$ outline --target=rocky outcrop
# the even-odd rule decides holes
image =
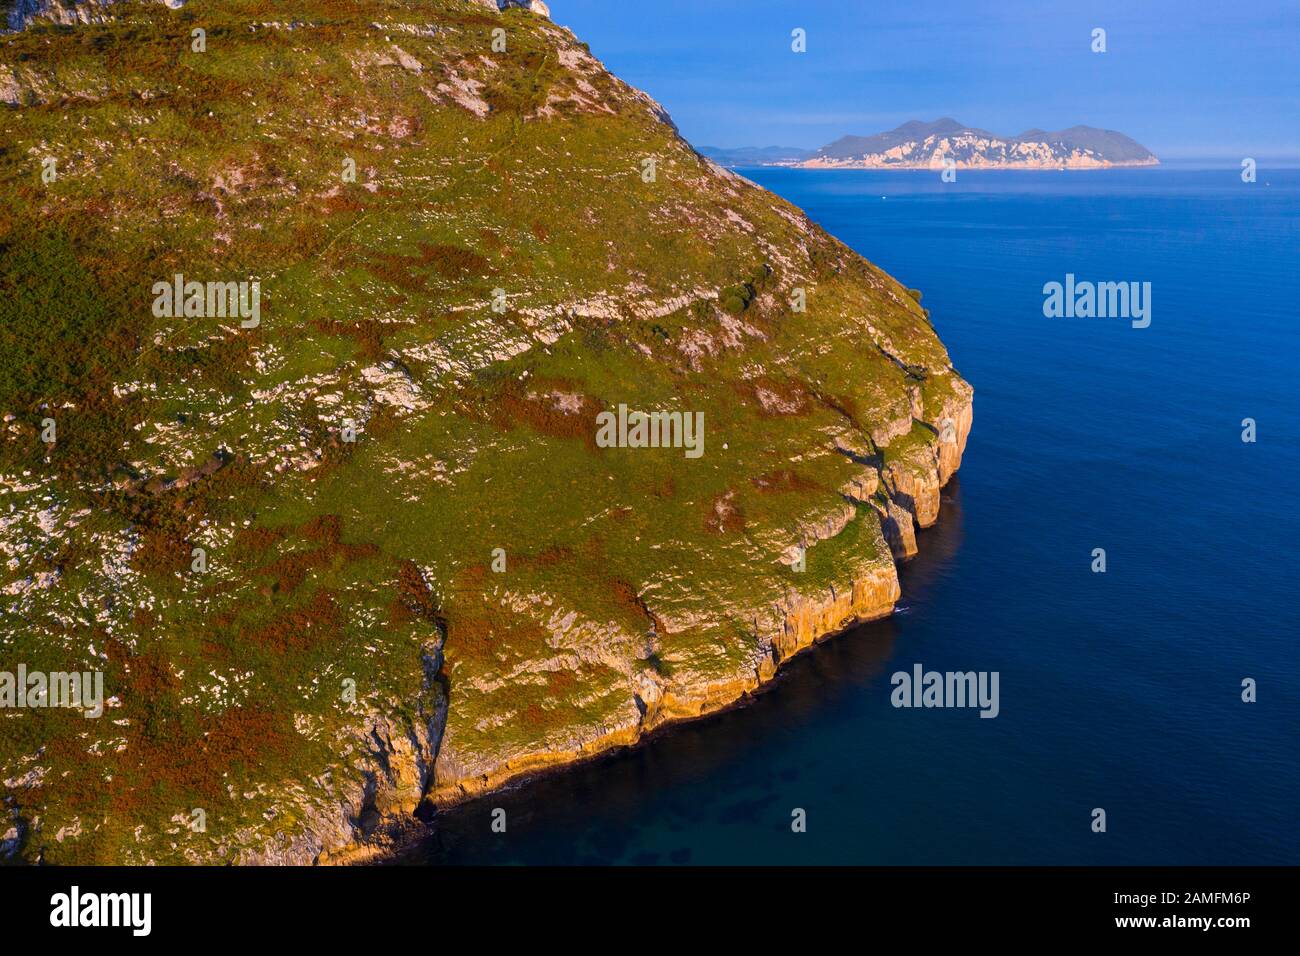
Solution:
[[[949,478],[959,469],[973,423],[973,388],[963,380],[954,375],[949,377],[953,388],[952,394],[945,397],[925,420],[938,434],[937,453],[938,477],[940,485],[946,484]]]
[[[513,7],[519,7],[542,16],[549,17],[550,13],[548,5],[540,0],[499,0],[499,6],[502,10]]]
[[[511,8],[521,8],[530,12],[549,18],[550,14],[549,7],[541,0],[476,0],[480,5],[495,10],[505,10]]]
[[[944,383],[953,389],[927,414],[922,397],[918,395],[916,412],[919,417],[908,440],[898,443],[898,451],[888,448],[880,475],[888,496],[911,515],[917,527],[924,529],[934,524],[939,514],[940,490],[959,466],[972,423],[973,411],[970,386],[956,376],[949,376]]]
[[[938,475],[937,449],[927,445],[907,450],[904,457],[886,464],[882,471],[882,480],[891,500],[904,508],[911,516],[919,528],[928,528],[938,519],[940,483]]]
[[[890,615],[901,591],[893,562],[868,563],[847,577],[847,585],[814,596],[792,595],[779,606],[755,611],[755,618],[766,622],[768,630],[762,636],[757,657],[728,675],[695,678],[690,675],[669,679],[645,674],[620,717],[588,728],[564,745],[522,754],[498,761],[467,761],[446,753],[440,754],[427,802],[436,807],[453,806],[528,776],[570,765],[622,747],[634,746],[652,732],[672,723],[704,716],[732,706],[772,681],[781,665],[820,639],[853,625]]]
[[[111,6],[115,0],[14,0],[12,8],[8,13],[7,22],[11,30],[21,30],[37,21],[68,25],[99,22],[107,18],[108,14],[104,8]],[[154,0],[174,10],[183,6],[185,0]]]
[[[696,718],[733,706],[771,681],[784,663],[821,639],[857,624],[889,616],[901,594],[896,565],[918,554],[915,526],[931,526],[940,513],[939,491],[959,468],[973,418],[972,388],[952,374],[952,394],[934,412],[944,429],[911,452],[918,474],[901,467],[878,469],[869,465],[843,489],[847,498],[871,504],[872,534],[886,543],[894,560],[864,561],[847,570],[846,584],[818,594],[792,594],[776,606],[750,612],[760,637],[760,652],[750,664],[720,677],[666,679],[644,673],[636,693],[619,719],[592,726],[565,746],[484,763],[446,752],[439,755],[426,801],[436,807],[448,807],[478,797],[513,781],[637,744],[653,731],[674,722]],[[855,519],[851,516],[813,524],[806,539],[808,548],[838,535]],[[840,451],[857,457],[864,449],[843,435],[836,441]]]
[[[441,666],[441,649],[432,646],[425,657],[425,683],[419,694],[416,715],[411,719],[392,715],[399,710],[394,706],[389,714],[371,713],[360,735],[339,744],[339,751],[356,755],[354,772],[340,779],[327,772],[310,794],[298,787],[290,791],[286,803],[298,822],[271,841],[236,849],[241,839],[256,840],[256,834],[237,832],[231,840],[216,848],[216,857],[250,865],[294,865],[354,863],[372,859],[407,843],[424,828],[413,816],[431,781],[431,772],[446,720],[447,697],[437,674]],[[208,862],[197,855],[193,862]]]
[[[909,511],[886,494],[873,497],[871,504],[878,514],[883,534],[896,561],[908,561],[918,553],[913,517]]]
[[[0,67],[0,103],[15,106],[21,102],[22,88],[14,71],[7,67]]]

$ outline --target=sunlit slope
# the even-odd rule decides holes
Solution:
[[[772,195],[698,157],[652,100],[611,76],[569,32],[534,14],[464,0],[256,3],[197,1],[175,11],[156,4],[117,3],[105,24],[29,28],[0,44],[0,380],[5,440],[0,447],[0,670],[102,672],[106,706],[101,718],[57,708],[0,709],[0,764],[12,855],[50,861],[313,860],[323,852],[384,846],[422,797],[455,801],[525,771],[633,740],[660,721],[719,707],[769,677],[780,659],[851,619],[887,613],[898,593],[893,561],[937,511],[939,487],[957,466],[970,422],[970,396],[914,296]],[[702,448],[602,447],[597,416],[619,408],[703,415]],[[256,317],[160,307],[157,287],[184,281],[259,283]]]

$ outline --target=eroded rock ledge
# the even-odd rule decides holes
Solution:
[[[626,721],[612,725],[593,725],[569,747],[478,766],[437,757],[449,700],[434,676],[441,662],[430,656],[425,723],[401,725],[381,717],[371,721],[363,743],[378,770],[359,783],[324,790],[337,800],[305,802],[302,831],[293,841],[242,853],[239,862],[257,864],[360,863],[390,854],[422,833],[413,815],[422,801],[441,809],[474,799],[534,774],[556,770],[620,748],[634,746],[653,731],[670,724],[711,714],[734,705],[772,680],[783,664],[821,639],[857,624],[890,616],[901,594],[896,565],[917,553],[914,527],[930,527],[940,515],[940,492],[960,466],[973,420],[973,389],[958,378],[954,395],[932,418],[933,439],[909,449],[905,465],[887,464],[858,480],[845,498],[872,505],[853,520],[876,520],[866,530],[889,543],[894,561],[865,561],[848,573],[849,586],[831,590],[819,598],[796,598],[774,608],[756,609],[753,617],[761,626],[764,652],[754,666],[723,679],[688,682],[646,678],[631,704]]]
[[[616,748],[632,746],[652,731],[670,723],[707,715],[732,706],[770,681],[785,662],[825,637],[861,623],[889,616],[901,594],[896,565],[918,553],[914,527],[928,528],[936,522],[940,509],[940,492],[960,466],[973,420],[973,389],[953,373],[955,395],[943,403],[930,422],[916,420],[933,434],[929,440],[908,447],[902,463],[886,463],[878,468],[879,494],[866,494],[877,522],[865,530],[889,543],[894,560],[864,562],[848,571],[848,584],[816,598],[796,598],[778,606],[754,610],[763,650],[755,665],[721,679],[682,683],[671,679],[646,679],[626,720],[612,725],[591,726],[588,734],[575,737],[573,746],[482,765],[440,755],[425,799],[436,807],[446,808],[483,795],[529,775],[589,759]],[[846,499],[852,500],[874,482],[862,478]]]

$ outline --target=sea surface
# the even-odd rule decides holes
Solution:
[[[957,368],[976,387],[974,425],[961,471],[944,492],[940,522],[920,535],[921,556],[902,570],[903,601],[894,617],[852,629],[792,661],[770,690],[741,708],[659,734],[646,746],[534,781],[437,816],[437,833],[405,859],[415,863],[1300,864],[1300,194],[1300,171],[1260,168],[1257,182],[1245,185],[1235,164],[1080,172],[962,171],[950,185],[931,172],[750,169],[740,172],[806,210],[812,219],[908,286],[919,288]],[[919,663],[926,669],[999,672],[1000,714],[983,720],[975,710],[893,708],[890,675]],[[1137,330],[1125,319],[1045,318],[1043,286],[1068,274],[1081,280],[1151,282],[1151,325]],[[489,828],[496,807],[507,810],[506,834]],[[791,832],[794,809],[806,811],[806,833]],[[1257,422],[1257,442],[1241,440],[1246,417]],[[1257,683],[1257,702],[1241,700],[1246,677]],[[1095,548],[1105,549],[1106,573],[1092,572]],[[1092,832],[1095,808],[1106,812],[1106,832]]]

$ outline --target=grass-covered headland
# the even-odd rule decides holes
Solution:
[[[309,861],[379,846],[410,823],[418,801],[453,802],[519,774],[635,740],[654,725],[724,705],[767,678],[789,653],[852,619],[887,613],[898,593],[893,559],[937,508],[938,487],[957,466],[970,422],[970,388],[958,377],[916,296],[812,224],[794,207],[695,154],[654,101],[608,74],[574,35],[537,14],[473,0],[191,0],[181,8],[127,1],[100,8],[103,21],[67,27],[39,21],[0,38],[0,671],[103,672],[104,715],[65,708],[0,707],[0,847],[9,859],[56,862]],[[597,442],[597,416],[620,408],[703,416],[703,453]],[[196,308],[156,308],[155,285],[257,282],[258,322]]]

